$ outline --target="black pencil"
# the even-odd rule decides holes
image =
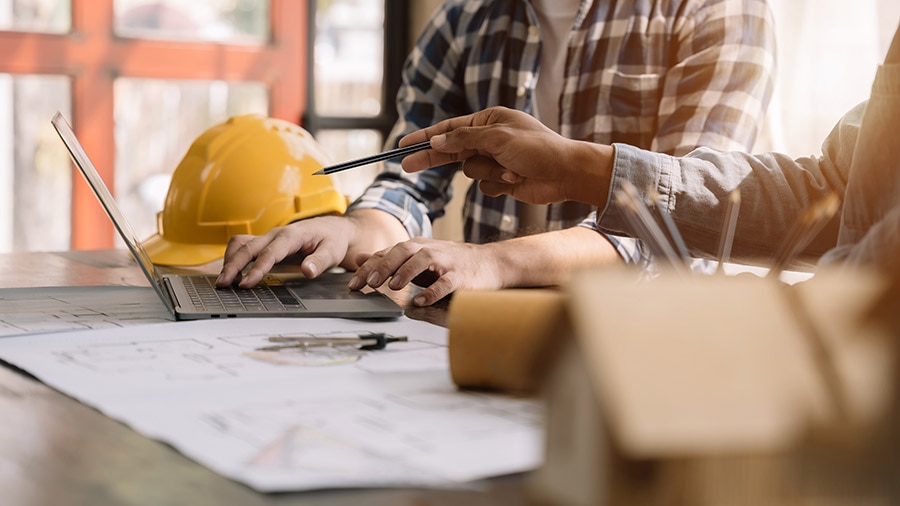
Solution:
[[[380,161],[406,156],[415,152],[430,148],[430,141],[426,141],[417,144],[395,149],[345,162],[325,167],[312,174],[317,175],[326,175],[366,165]]]

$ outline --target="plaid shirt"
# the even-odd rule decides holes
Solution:
[[[775,46],[773,20],[766,0],[583,0],[570,35],[559,122],[562,136],[605,144],[622,143],[679,156],[701,145],[724,151],[750,149],[772,92]],[[537,19],[530,3],[524,0],[447,0],[435,13],[406,62],[397,101],[399,119],[385,145],[394,148],[401,136],[445,119],[500,105],[530,113],[539,69],[541,44]],[[395,163],[386,163],[383,171],[350,209],[375,208],[388,212],[402,222],[411,236],[431,236],[431,221],[443,215],[452,194],[451,181],[462,165],[452,164],[408,175]],[[465,240],[478,244],[518,236],[517,202],[510,197],[487,197],[472,184],[463,210]],[[548,206],[547,228],[552,231],[580,225],[596,230],[596,210],[584,204],[567,202]],[[626,261],[643,263],[647,258],[637,242],[608,236]]]

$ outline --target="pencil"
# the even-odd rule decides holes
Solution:
[[[816,236],[840,208],[841,200],[837,194],[831,193],[805,210],[798,218],[781,247],[767,276],[777,279],[782,272]]]
[[[665,261],[672,266],[674,271],[683,274],[684,261],[677,253],[667,237],[643,203],[634,185],[626,181],[622,183],[622,190],[616,192],[617,201],[624,210],[632,214],[632,219],[639,223],[638,238],[645,242],[654,254],[658,255],[660,261]]]
[[[430,141],[425,141],[420,143],[387,151],[380,153],[325,167],[313,173],[313,175],[326,175],[366,165],[377,162],[401,157],[426,149],[430,148]]]
[[[716,272],[724,272],[724,263],[729,261],[734,240],[738,215],[739,213],[741,200],[740,195],[740,188],[737,187],[729,193],[725,216],[722,225],[722,229],[717,251],[717,259],[718,257]]]

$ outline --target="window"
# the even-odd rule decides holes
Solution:
[[[71,82],[64,76],[47,73],[39,61],[28,62],[18,58],[13,52],[3,49],[4,58],[0,62],[0,111],[11,111],[0,116],[0,200],[0,251],[67,249],[70,239],[71,178],[67,155],[63,147],[56,141],[48,120],[57,109],[67,114],[71,111]],[[26,39],[51,36],[69,31],[71,15],[67,1],[28,2],[20,0],[0,0],[0,30],[21,32]],[[0,47],[8,45],[6,33],[0,32]]]
[[[311,77],[303,126],[311,132],[336,162],[368,155],[381,150],[385,139],[396,120],[395,96],[400,83],[401,69],[407,53],[406,49],[409,31],[410,0],[315,0],[310,2],[309,13],[314,29],[310,31],[310,52],[308,73]],[[335,175],[343,192],[353,199],[362,192],[374,176],[377,167],[373,166]]]
[[[0,74],[0,111],[12,111],[0,116],[0,184],[0,245],[5,245],[4,250],[68,250],[70,240],[71,172],[68,155],[49,123],[49,119],[57,110],[67,114],[71,109],[71,84],[65,76],[40,74]]]
[[[81,142],[124,209],[140,238],[155,232],[156,213],[161,210],[171,174],[192,141],[206,128],[233,115],[256,112],[298,123],[311,131],[336,160],[378,151],[396,116],[393,104],[407,43],[409,0],[0,0],[0,102],[10,114],[0,114],[0,162],[13,169],[0,172],[0,252],[106,248],[119,244],[111,226],[80,177],[74,177],[67,153],[48,122],[57,109],[70,120]],[[359,193],[367,182],[357,178],[342,187],[347,194]]]

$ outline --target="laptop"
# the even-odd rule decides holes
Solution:
[[[170,274],[160,272],[151,260],[65,118],[58,111],[50,121],[70,153],[71,157],[155,291],[175,320],[246,317],[331,317],[354,318],[395,318],[403,315],[403,309],[386,295],[376,290],[365,292],[351,291],[346,287],[352,273],[326,273],[315,279],[309,279],[298,273],[269,273],[257,287],[245,289],[235,287],[215,288],[216,275],[202,274]]]

